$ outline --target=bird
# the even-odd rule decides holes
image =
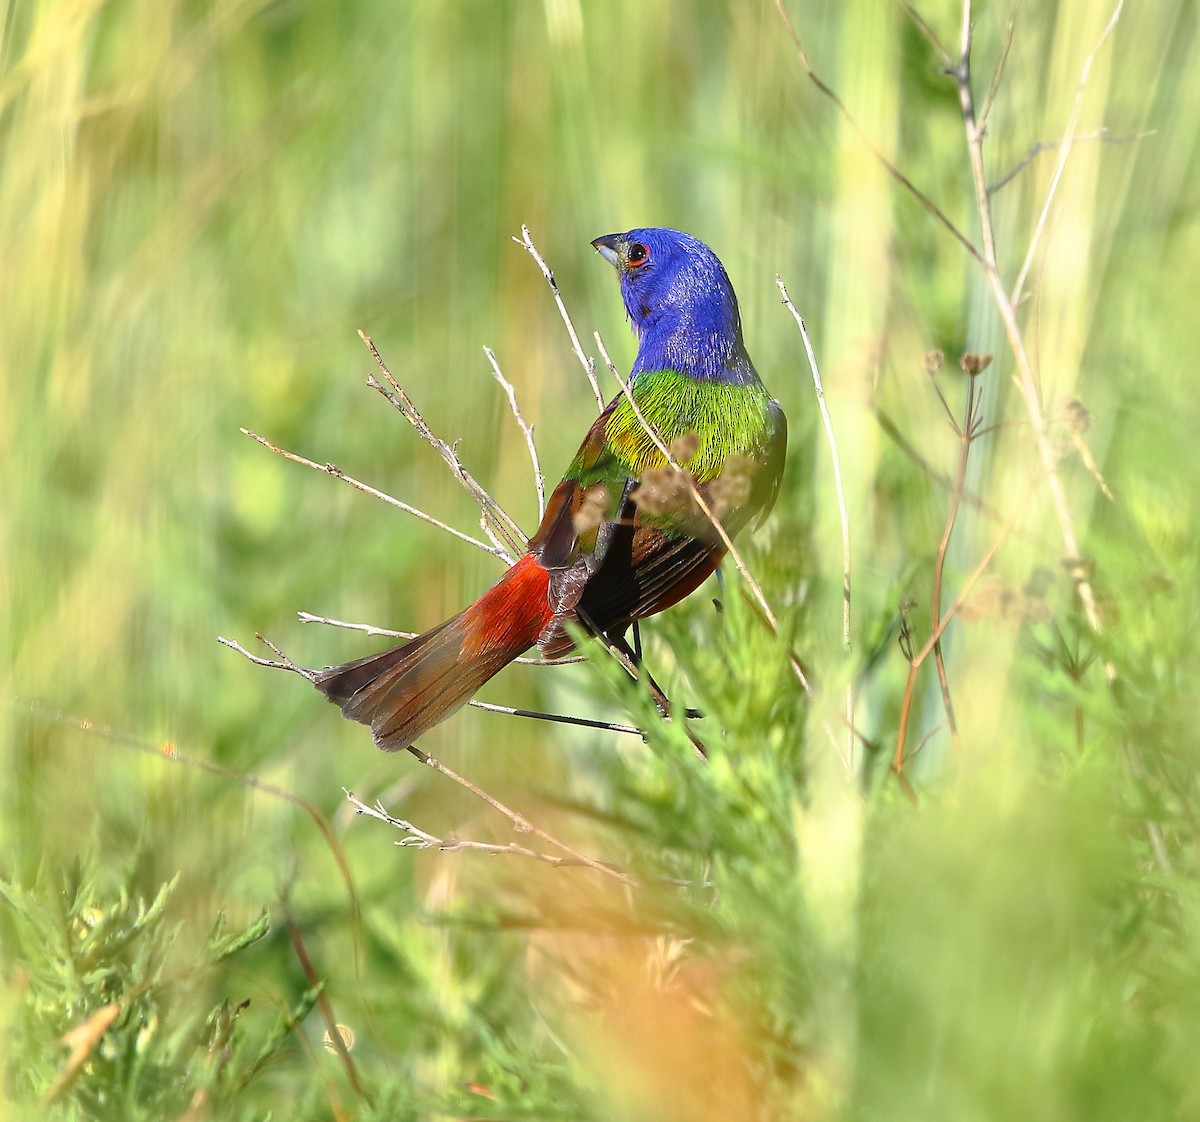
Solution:
[[[624,307],[639,345],[627,386],[600,412],[553,492],[525,553],[474,603],[441,624],[393,648],[315,673],[313,684],[351,720],[370,726],[376,744],[386,752],[404,749],[456,711],[506,665],[535,645],[545,659],[564,656],[576,648],[571,624],[632,654],[623,636],[635,622],[665,610],[696,590],[717,568],[727,549],[724,541],[694,498],[693,486],[730,536],[767,516],[778,494],[786,453],[786,415],[761,382],[744,345],[738,302],[725,268],[707,244],[681,231],[651,227],[600,236],[590,243],[616,271]],[[679,467],[675,468],[646,429],[652,427]]]

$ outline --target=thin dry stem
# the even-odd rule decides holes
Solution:
[[[986,130],[988,120],[998,92],[1015,37],[1015,26],[1022,0],[1016,0],[1010,13],[999,58],[994,69],[990,86],[978,116],[978,128],[982,131]]]
[[[893,773],[901,776],[905,760],[904,751],[907,730],[913,699],[916,673],[935,648],[948,625],[956,616],[972,590],[1012,531],[1027,505],[1041,477],[1036,475],[1030,482],[1023,496],[981,557],[976,566],[966,578],[957,596],[948,609],[941,614],[937,624],[923,647],[909,658],[909,671],[901,704],[899,724],[893,762]]]
[[[800,62],[810,80],[836,107],[875,158],[895,180],[901,184],[923,207],[942,226],[977,260],[981,260],[980,251],[933,200],[912,182],[882,151],[857,121],[835,91],[818,76],[809,61],[797,33],[780,0],[775,0],[775,6],[793,43]]]
[[[299,610],[297,614],[300,623],[315,623],[338,628],[352,630],[375,636],[409,639],[416,638],[421,633],[384,628],[369,624],[344,621]],[[522,657],[513,660],[516,664],[546,667],[576,664],[587,661],[584,655],[573,655],[550,659]]]
[[[549,286],[558,310],[570,337],[573,351],[583,368],[594,395],[598,408],[602,410],[605,404],[596,376],[594,360],[584,352],[577,333],[562,297],[553,273],[543,258],[532,240],[528,226],[522,225],[520,238],[513,237],[513,241],[524,248],[531,256],[537,264]]]
[[[534,439],[533,428],[525,419],[519,405],[514,387],[504,378],[494,352],[488,347],[484,347],[484,352],[491,365],[494,376],[506,394],[513,415],[524,436],[531,462],[538,502],[538,518],[539,524],[545,512],[545,483]]]
[[[1042,152],[1058,149],[1067,141],[1063,138],[1053,140],[1035,142],[1008,172],[988,187],[988,195],[994,195],[1010,182]],[[1078,143],[1098,141],[1115,145],[1124,144],[1154,136],[1156,130],[1149,130],[1113,135],[1107,127],[1100,127],[1092,132],[1075,136],[1073,142]]]
[[[343,788],[348,801],[355,809],[356,813],[374,818],[404,832],[406,836],[394,844],[402,847],[424,849],[435,849],[448,853],[459,852],[468,850],[493,855],[513,855],[535,860],[557,867],[589,867],[587,863],[576,858],[557,856],[529,848],[514,841],[504,844],[489,843],[457,837],[440,837],[418,827],[410,821],[392,816],[379,800],[371,807],[355,796],[350,790]]]
[[[510,562],[526,550],[526,539],[519,527],[504,509],[461,463],[453,447],[434,434],[407,394],[394,377],[370,338],[360,330],[358,334],[373,356],[388,385],[384,386],[372,376],[368,376],[368,385],[380,392],[414,428],[425,442],[435,450],[479,507],[481,514],[481,527],[494,545],[496,554]]]
[[[1014,307],[1018,306],[1022,298],[1023,288],[1041,237],[1047,223],[1050,211],[1075,139],[1075,133],[1082,110],[1084,96],[1093,64],[1099,52],[1113,31],[1120,17],[1125,0],[1117,0],[1109,20],[1095,45],[1084,61],[1072,109],[1064,135],[1059,145],[1059,154],[1043,206],[1038,218],[1025,258],[1013,287],[1009,302]],[[963,64],[969,79],[969,37],[964,55]],[[964,0],[964,23],[970,19],[970,0]]]
[[[978,419],[977,412],[978,399],[976,377],[967,376],[967,395],[964,424],[951,421],[959,440],[959,454],[949,510],[935,560],[931,596],[931,633],[940,635],[933,647],[937,673],[950,733],[956,751],[961,754],[961,746],[940,637],[941,602],[945,563],[963,494],[971,446],[975,438]]]
[[[971,39],[971,0],[963,0],[960,62],[955,74],[964,124],[978,211],[984,244],[983,268],[1017,365],[1017,386],[1025,402],[1062,539],[1069,560],[1076,563],[1080,557],[1079,542],[1068,500],[1058,470],[1058,458],[1047,426],[1036,379],[1015,312],[1025,272],[1024,265],[1010,299],[998,270],[994,233],[982,149],[982,130],[976,123],[970,71]],[[1088,58],[1050,192],[1025,262],[1030,261],[1070,146],[1069,139],[1077,122],[1083,89],[1096,53],[1118,19],[1123,0],[1119,1],[1099,43]],[[1073,572],[1076,588],[1091,628],[1099,634],[1103,625],[1093,588],[1083,567],[1076,564]]]
[[[794,304],[781,277],[777,275],[776,281],[783,303],[797,324],[805,349],[810,368],[819,409],[831,454],[836,498],[838,505],[842,544],[843,578],[843,643],[847,653],[852,649],[851,612],[852,604],[851,549],[848,513],[842,477],[840,458],[835,432],[825,396],[818,364],[803,318]],[[848,759],[853,763],[855,743],[853,685],[852,680],[847,682],[845,696],[845,720],[849,733]]]
[[[418,518],[460,540],[511,563],[512,558],[499,545],[491,545],[451,527],[433,516],[352,477],[332,463],[321,464],[278,446],[268,439],[246,428],[239,430],[273,452],[291,461],[324,473],[338,479],[363,492],[381,500]]]
[[[794,319],[800,332],[810,367],[819,409],[830,449],[841,530],[843,567],[843,641],[848,651],[851,645],[851,551],[848,514],[842,477],[840,459],[836,437],[828,407],[816,358],[803,318],[791,300],[782,278],[776,276],[776,283],[782,297],[783,303]]]
[[[425,765],[452,780],[486,803],[510,821],[518,832],[530,834],[567,854],[582,865],[612,877],[631,887],[639,887],[638,882],[631,876],[584,854],[530,822],[525,816],[509,807],[471,781],[413,745],[406,749]]]

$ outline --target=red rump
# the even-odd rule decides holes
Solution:
[[[467,609],[433,629],[394,648],[319,673],[313,683],[324,695],[339,705],[347,718],[370,725],[377,745],[389,752],[405,748],[464,704],[492,676],[534,644],[554,616],[548,601],[549,574],[532,555],[526,555],[514,564],[495,585]]]
[[[513,651],[510,659],[532,646],[545,626],[549,624],[553,616],[548,597],[549,574],[532,555],[526,555],[516,562],[496,584],[461,614],[463,633],[462,658],[467,661],[479,659],[495,651]]]

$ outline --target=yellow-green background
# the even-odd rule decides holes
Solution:
[[[1190,0],[1130,3],[1093,63],[1071,155],[1020,312],[1049,416],[1076,395],[1092,416],[1086,439],[1115,495],[1109,503],[1057,427],[1068,494],[1106,617],[1100,641],[1080,625],[1043,488],[987,576],[993,593],[1040,582],[1045,609],[1026,626],[992,615],[952,629],[947,650],[964,746],[949,745],[935,679],[922,672],[910,738],[921,802],[913,809],[885,774],[905,677],[893,620],[908,596],[921,643],[948,493],[881,429],[877,407],[936,471],[951,472],[958,448],[922,368],[926,351],[944,349],[946,395],[960,403],[959,354],[995,351],[984,400],[997,429],[974,450],[969,485],[1004,514],[1019,502],[1036,463],[1008,349],[976,264],[885,170],[850,121],[809,82],[774,3],[342,2],[7,0],[0,15],[0,871],[51,905],[76,858],[102,902],[124,885],[148,897],[177,871],[175,973],[223,909],[239,924],[271,906],[274,933],[227,969],[205,973],[196,1007],[253,997],[242,1024],[251,1039],[305,988],[275,902],[286,893],[382,1116],[505,1116],[716,1117],[728,1104],[679,1092],[712,1073],[666,1059],[638,1073],[561,971],[538,941],[555,895],[588,900],[594,874],[522,866],[518,859],[394,849],[385,826],[349,817],[339,788],[376,796],[432,832],[509,840],[504,824],[410,758],[383,757],[298,678],[257,669],[214,641],[265,633],[306,666],[352,657],[377,641],[296,622],[298,609],[397,627],[431,626],[495,578],[495,562],[340,483],[274,456],[238,432],[243,425],[475,532],[473,508],[439,460],[364,382],[374,366],[355,330],[368,332],[429,421],[529,530],[537,517],[524,445],[485,363],[491,345],[534,426],[548,475],[562,469],[595,409],[539,272],[510,237],[526,222],[554,271],[588,347],[599,328],[621,368],[634,354],[610,272],[587,245],[595,235],[645,224],[680,226],[712,244],[739,290],[750,354],[792,420],[789,471],[772,525],[747,551],[804,659],[832,687],[812,716],[751,619],[722,626],[701,598],[651,641],[673,691],[695,692],[729,733],[727,760],[705,770],[674,744],[657,760],[635,742],[464,712],[422,746],[602,857],[681,876],[691,839],[711,830],[685,915],[624,899],[620,923],[671,935],[711,971],[699,988],[741,1008],[750,1027],[726,1039],[760,1109],[827,1117],[1116,1118],[1200,1103],[1192,1053],[1198,1017],[1194,698],[1198,615],[1194,358],[1200,345],[1200,13]],[[784,3],[811,61],[864,132],[972,238],[979,238],[957,97],[936,53],[900,5],[881,0]],[[984,146],[992,179],[1066,128],[1083,66],[1112,12],[1097,0],[1022,4]],[[229,1117],[367,1116],[310,1015],[267,1067],[208,1109]],[[9,1097],[27,1112],[67,1055],[55,1038],[89,1011],[39,991],[17,908],[4,917]],[[780,273],[813,332],[842,449],[854,550],[854,656],[840,653],[841,550],[830,469],[799,334],[777,300]],[[633,701],[598,671],[516,669],[488,688],[488,698],[626,718]],[[1051,147],[994,197],[1001,269],[1011,284],[1046,196],[1058,151]],[[305,797],[332,818],[364,911],[359,927],[331,846],[295,804],[134,748],[133,740],[248,773]],[[857,674],[859,727],[879,745],[847,780],[822,729],[837,722],[839,683]],[[982,99],[1005,42],[1010,6],[987,2],[975,14],[975,88]],[[996,519],[964,509],[946,573],[951,596],[997,529]],[[707,1026],[690,1000],[633,1013],[703,1056]],[[772,850],[748,842],[759,785],[783,799]],[[956,52],[961,8],[943,0],[918,5],[934,33]],[[61,1110],[144,1116],[66,1094]],[[174,1117],[184,1114],[193,1072],[180,1060]],[[625,985],[645,964],[619,952],[612,976]],[[99,1060],[75,1085],[116,1077]],[[501,1103],[460,1090],[469,1081],[490,1086]],[[742,654],[713,653],[724,629]]]

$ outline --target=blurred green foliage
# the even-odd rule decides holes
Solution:
[[[1078,87],[1112,10],[1088,0],[1021,5],[979,4],[974,31],[975,88],[981,103],[1003,56],[984,149],[992,184],[1041,146],[993,196],[1000,271],[1010,287],[1055,184],[1019,314],[1105,627],[1097,636],[1083,619],[1013,376],[1014,362],[979,266],[878,161],[864,135],[974,240],[980,233],[957,96],[932,38],[958,52],[960,5],[922,2],[923,27],[891,0],[784,0],[810,62],[844,101],[849,119],[809,81],[774,2],[302,3],[297,0],[12,0],[0,4],[0,908],[4,1091],[14,1117],[227,1118],[1158,1118],[1200,1114],[1200,916],[1196,706],[1200,667],[1200,475],[1190,357],[1200,341],[1200,19],[1191,0],[1129,5]],[[430,422],[528,529],[537,517],[525,448],[481,351],[491,345],[536,431],[548,475],[562,469],[595,409],[541,276],[511,237],[528,222],[588,345],[595,327],[625,368],[633,354],[610,273],[586,245],[597,234],[643,224],[678,225],[714,245],[738,287],[750,352],[792,422],[788,476],[771,524],[743,547],[792,644],[823,686],[811,704],[728,574],[719,618],[703,593],[645,629],[651,663],[672,696],[705,709],[709,764],[611,666],[506,670],[485,697],[641,723],[649,741],[462,712],[422,745],[539,825],[651,886],[633,893],[597,873],[475,853],[416,850],[344,803],[343,786],[442,837],[512,841],[507,822],[411,758],[383,757],[299,679],[258,669],[214,641],[264,632],[305,666],[336,662],[378,641],[296,622],[297,610],[403,628],[433,625],[495,578],[493,559],[241,436],[242,425],[474,532],[474,508],[430,451],[364,382],[374,365],[354,331],[368,332]],[[909,670],[896,642],[902,612],[921,646],[958,448],[924,366],[935,348],[947,356],[937,383],[961,411],[963,352],[996,354],[982,381],[988,431],[974,446],[945,570],[945,609],[1013,511],[1020,515],[944,640],[957,746],[931,664],[918,674],[907,740],[911,803],[889,772]],[[778,303],[780,273],[812,331],[842,452],[853,550],[853,653],[841,645],[841,540],[830,465],[798,332]],[[1079,96],[1078,139],[1058,180],[1058,142]],[[328,1038],[330,1019],[353,1030],[349,1067]],[[853,760],[841,715],[846,682],[856,690]]]

